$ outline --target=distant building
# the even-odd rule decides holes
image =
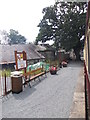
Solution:
[[[51,45],[47,44],[40,44],[39,46],[38,44],[36,50],[45,57],[46,60],[53,60],[51,61],[55,60],[55,47],[54,49]]]
[[[45,57],[35,50],[35,48],[36,46],[32,44],[16,44],[14,45],[0,45],[0,66],[3,68],[9,68],[9,67],[13,68],[15,64],[15,58],[14,51],[25,51],[27,55],[27,63],[29,64],[33,64],[37,62],[42,61],[46,58]]]
[[[74,51],[73,48],[70,52],[70,59],[75,60],[76,58],[76,56]]]
[[[59,49],[57,55],[57,59],[58,59],[60,63],[65,60],[66,61],[68,61],[70,58],[70,53],[65,51],[64,49]]]

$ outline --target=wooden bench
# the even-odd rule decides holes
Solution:
[[[31,83],[31,81],[36,79],[37,77],[39,80],[39,82],[40,80],[41,82],[40,77],[41,76],[45,74],[46,77],[46,72],[43,68],[39,68],[35,70],[33,70],[23,74],[24,80],[24,84],[23,82],[24,87],[28,82],[30,87],[31,87],[30,81]],[[24,78],[27,77],[27,79]]]

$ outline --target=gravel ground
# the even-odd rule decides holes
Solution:
[[[80,72],[83,67],[82,67],[81,63],[71,63],[65,68],[61,68],[57,73],[57,75],[51,75],[49,72],[46,77],[41,78],[41,82],[37,80],[34,82],[32,82],[32,88],[29,87],[29,86],[24,89],[24,91],[18,94],[10,94],[6,97],[3,97],[2,102],[2,114],[3,118],[69,118],[70,111],[73,101],[73,97],[75,89],[79,75]]]
[[[85,120],[85,92],[84,85],[85,87],[84,82],[84,75],[83,74],[84,70],[82,69],[79,75],[77,84],[75,90],[73,98],[73,104],[71,110],[71,112],[69,118],[79,118],[77,119],[82,118],[84,120]]]
[[[0,99],[0,120],[1,120],[2,116],[2,99]]]

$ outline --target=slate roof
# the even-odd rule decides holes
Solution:
[[[47,44],[40,44],[42,45],[37,45],[37,46],[36,50],[39,51],[55,51],[55,47],[54,49],[51,45]]]
[[[0,45],[0,64],[14,63],[15,61],[15,57],[14,52],[15,50],[20,51],[25,51],[27,55],[27,60],[36,59],[42,59],[46,58],[43,56],[38,52],[37,52],[35,47],[37,47],[35,45],[31,44],[19,44],[15,45]]]
[[[43,44],[43,45],[46,49],[47,50],[51,51],[55,51],[55,47],[54,49],[51,45],[47,44]]]
[[[36,50],[39,51],[45,51],[47,49],[43,46],[39,45],[38,44]]]

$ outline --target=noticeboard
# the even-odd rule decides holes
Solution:
[[[25,69],[26,69],[27,65],[27,61],[26,52],[25,51],[19,52],[15,51],[15,58],[16,66],[16,70]]]

